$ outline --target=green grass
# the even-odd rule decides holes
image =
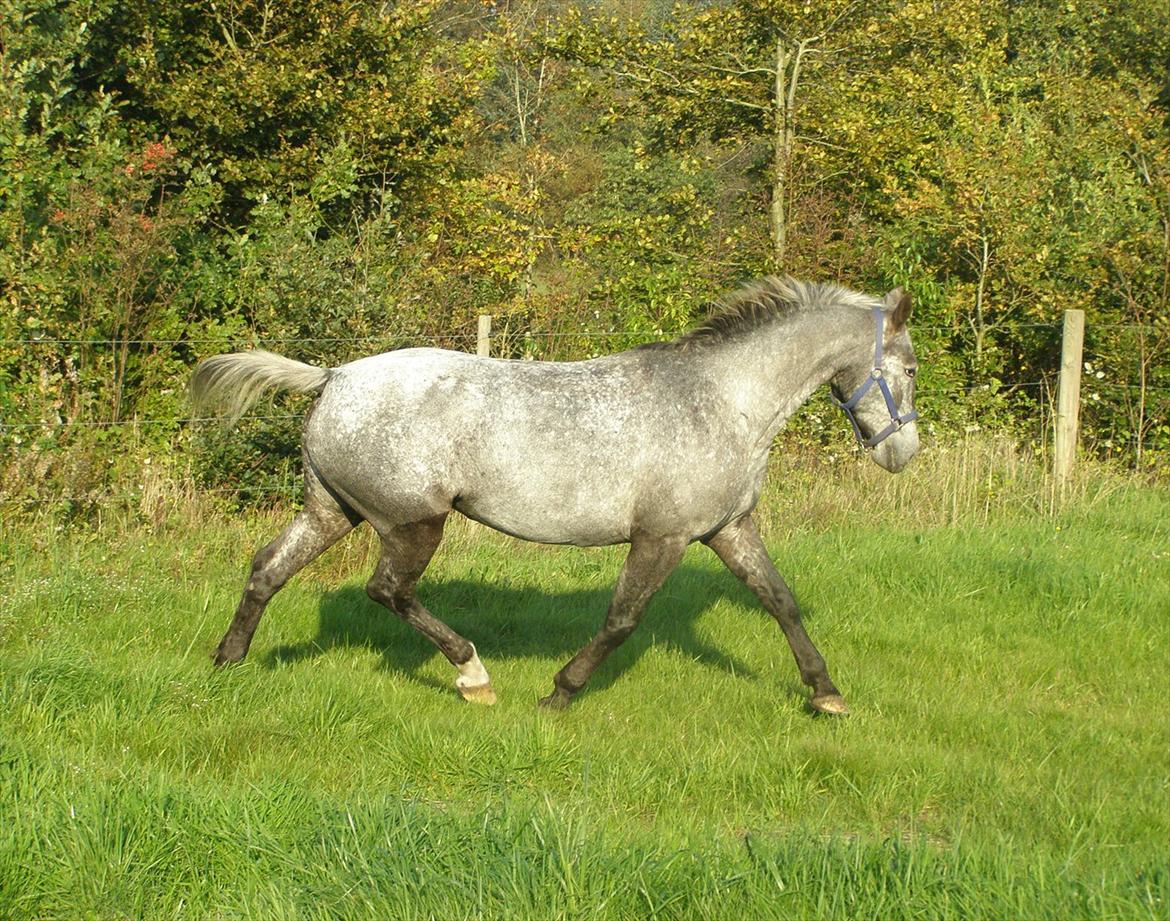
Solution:
[[[454,670],[422,639],[365,597],[362,585],[372,562],[370,540],[359,535],[294,580],[272,603],[245,665],[213,673],[207,658],[231,615],[251,551],[280,525],[274,516],[196,518],[179,510],[153,527],[106,522],[97,533],[56,531],[44,522],[10,524],[0,542],[0,918],[873,918],[1168,918],[1170,903],[1170,499],[1163,489],[1087,479],[1059,509],[1042,477],[987,456],[951,461],[939,454],[898,478],[846,463],[830,477],[780,470],[760,514],[774,557],[799,596],[809,629],[855,713],[844,721],[812,717],[780,631],[706,549],[695,546],[654,602],[642,626],[565,714],[536,710],[554,672],[599,626],[622,551],[542,548],[456,524],[420,588],[425,603],[478,645],[501,699],[491,710],[464,704],[453,691]]]

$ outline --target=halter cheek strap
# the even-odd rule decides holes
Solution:
[[[833,401],[844,413],[849,420],[858,441],[867,448],[872,448],[900,429],[906,424],[917,419],[919,414],[915,411],[900,414],[882,370],[884,319],[884,313],[880,307],[873,307],[873,313],[875,324],[875,353],[873,370],[846,401],[842,402],[831,396]],[[891,419],[889,424],[879,432],[868,438],[864,437],[853,411],[876,381],[883,396]]]

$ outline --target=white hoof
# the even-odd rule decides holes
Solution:
[[[490,683],[477,686],[458,686],[458,690],[461,696],[467,701],[478,704],[488,706],[494,705],[498,700]]]
[[[491,684],[489,676],[473,646],[473,654],[469,660],[458,667],[460,673],[455,682],[458,691],[465,700],[483,705],[492,705],[496,703],[497,699]]]

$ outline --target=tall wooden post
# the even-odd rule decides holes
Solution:
[[[484,356],[490,356],[490,347],[492,320],[492,315],[479,315],[478,320],[477,351],[477,355]]]
[[[1078,426],[1084,329],[1084,312],[1080,310],[1067,310],[1064,315],[1061,361],[1055,429],[1054,460],[1054,474],[1058,484],[1063,487],[1075,464],[1078,440]]]

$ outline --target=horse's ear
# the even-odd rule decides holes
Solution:
[[[886,294],[885,301],[886,306],[893,309],[890,326],[892,332],[898,332],[905,328],[910,316],[912,308],[911,296],[901,287],[897,287]]]

